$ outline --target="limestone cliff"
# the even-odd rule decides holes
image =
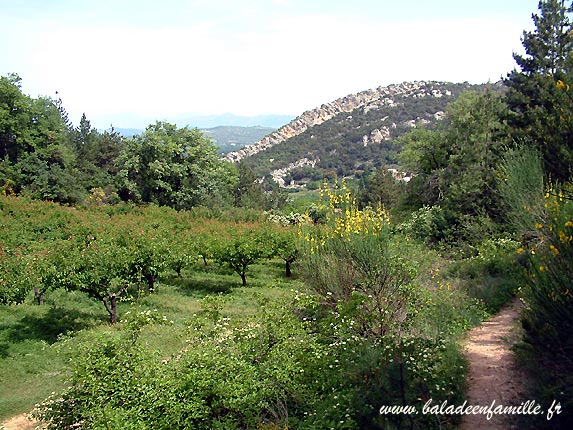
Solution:
[[[237,162],[244,158],[257,154],[304,132],[310,128],[323,123],[342,113],[350,113],[358,109],[362,109],[364,113],[384,107],[399,106],[401,98],[410,97],[415,98],[448,96],[452,94],[446,87],[447,83],[416,81],[376,88],[358,93],[349,95],[305,112],[286,125],[254,144],[246,146],[239,150],[228,153],[223,159],[233,162]],[[364,146],[371,142],[378,142],[390,138],[390,128],[372,130],[369,136],[364,136],[363,142]]]

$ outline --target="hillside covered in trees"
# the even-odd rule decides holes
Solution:
[[[464,91],[502,91],[501,85],[477,85],[436,82],[405,83],[378,88],[342,98],[305,113],[259,143],[227,155],[227,159],[239,159],[250,166],[259,177],[269,176],[270,172],[298,164],[307,164],[301,167],[289,169],[287,183],[293,180],[300,185],[302,179],[320,181],[325,177],[330,179],[360,175],[380,167],[397,164],[400,148],[397,138],[417,127],[432,127],[441,120],[447,107]],[[311,163],[299,163],[304,159],[313,161],[312,168],[308,167]]]
[[[0,77],[0,364],[0,417],[31,411],[51,429],[298,429],[456,429],[462,417],[448,413],[382,413],[384,405],[463,404],[468,366],[459,343],[467,330],[517,296],[523,304],[519,337],[514,348],[528,380],[529,396],[545,410],[557,403],[560,413],[549,419],[544,415],[523,417],[525,428],[570,430],[573,418],[573,46],[572,1],[542,0],[534,17],[535,29],[523,33],[524,55],[514,55],[516,66],[499,85],[472,86],[431,82],[407,83],[359,93],[309,112],[261,140],[262,144],[221,159],[213,142],[200,131],[157,121],[132,139],[93,129],[85,115],[77,127],[70,123],[61,100],[23,95],[17,74]],[[264,174],[286,165],[283,179],[307,182],[307,190],[289,193]],[[407,181],[387,168],[409,173]]]

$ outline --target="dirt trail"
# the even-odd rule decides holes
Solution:
[[[467,396],[468,405],[490,406],[495,399],[495,404],[504,406],[519,405],[525,400],[523,396],[524,390],[523,384],[524,376],[516,366],[513,353],[510,349],[512,341],[515,336],[518,319],[519,300],[515,300],[512,304],[504,308],[497,314],[477,327],[471,330],[465,344],[465,352],[470,364],[468,384],[469,388]],[[507,430],[517,428],[515,422],[517,416],[505,415],[495,415],[489,420],[483,415],[464,415],[460,430]]]
[[[25,414],[21,414],[10,419],[0,424],[0,429],[5,430],[27,430],[40,429],[41,427],[37,422],[29,420]]]

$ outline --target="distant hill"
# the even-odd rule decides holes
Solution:
[[[117,129],[117,126],[121,126],[125,129],[145,129],[149,124],[153,124],[158,120],[170,123],[175,124],[179,127],[189,126],[191,128],[213,128],[218,126],[261,127],[278,128],[290,122],[296,115],[269,114],[249,116],[239,115],[228,113],[213,115],[204,115],[193,113],[172,114],[160,117],[148,115],[139,115],[131,113],[119,113],[114,116],[113,126]]]
[[[219,153],[223,154],[240,149],[246,145],[252,144],[260,140],[265,136],[273,132],[277,129],[275,128],[255,126],[249,127],[227,126],[220,126],[201,130],[204,134],[210,137],[219,148]]]
[[[393,140],[423,123],[429,127],[441,119],[448,104],[455,100],[460,93],[467,90],[483,91],[486,85],[472,85],[467,83],[426,82],[422,81],[386,86],[349,95],[306,112],[255,144],[227,154],[225,159],[235,162],[241,160],[248,164],[259,177],[270,176],[281,185],[288,184],[293,180],[300,184],[320,180],[325,177],[344,177],[361,175],[364,171],[395,164],[400,150]]]
[[[114,126],[113,130],[123,136],[127,138],[129,138],[135,136],[135,135],[143,133],[144,129],[126,128],[115,128]],[[107,129],[108,132],[111,132],[112,129]]]
[[[196,127],[201,129],[212,128],[223,126],[248,127],[265,127],[277,129],[291,121],[295,115],[277,115],[271,114],[267,115],[247,116],[243,116],[227,113],[219,115],[179,115],[168,122],[174,122],[181,127],[187,125],[192,128]]]
[[[216,126],[218,127],[200,129],[204,134],[212,139],[215,144],[219,149],[219,154],[225,154],[231,151],[235,151],[247,145],[255,143],[260,140],[265,136],[275,131],[277,128],[254,126],[247,127],[233,126]],[[124,128],[114,128],[115,131],[127,138],[143,133],[144,129]]]

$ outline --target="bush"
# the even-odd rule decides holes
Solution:
[[[522,291],[524,306],[522,321],[524,332],[523,342],[518,346],[523,363],[530,371],[532,393],[544,407],[549,407],[554,400],[560,402],[563,413],[550,421],[542,420],[536,421],[536,428],[569,429],[573,422],[573,366],[570,358],[573,354],[573,296],[570,286],[573,275],[573,213],[572,184],[566,184],[559,187],[545,184],[540,152],[527,148],[517,148],[508,152],[500,168],[504,184],[499,188],[507,208],[507,216],[511,229],[521,236],[522,244],[517,250],[517,258],[524,267],[525,274]]]
[[[553,189],[545,193],[546,220],[544,224],[538,223],[535,228],[540,231],[542,241],[520,249],[520,253],[528,255],[528,274],[527,283],[523,293],[525,305],[522,322],[525,333],[521,350],[537,381],[535,390],[542,400],[549,406],[553,400],[559,401],[563,410],[562,414],[551,422],[552,428],[564,429],[569,428],[573,422],[573,364],[570,359],[573,354],[573,294],[571,280],[573,276],[573,203],[570,199],[569,190]],[[539,367],[545,371],[538,372]]]
[[[448,223],[444,212],[440,206],[425,206],[412,213],[409,219],[398,226],[397,230],[414,239],[429,243],[436,243],[443,239],[447,236]]]
[[[471,296],[477,299],[484,305],[488,312],[492,314],[498,311],[514,297],[523,283],[523,268],[519,265],[516,253],[520,243],[508,238],[487,238],[474,247],[476,255],[457,261],[454,265],[453,271],[463,282],[465,288]]]

